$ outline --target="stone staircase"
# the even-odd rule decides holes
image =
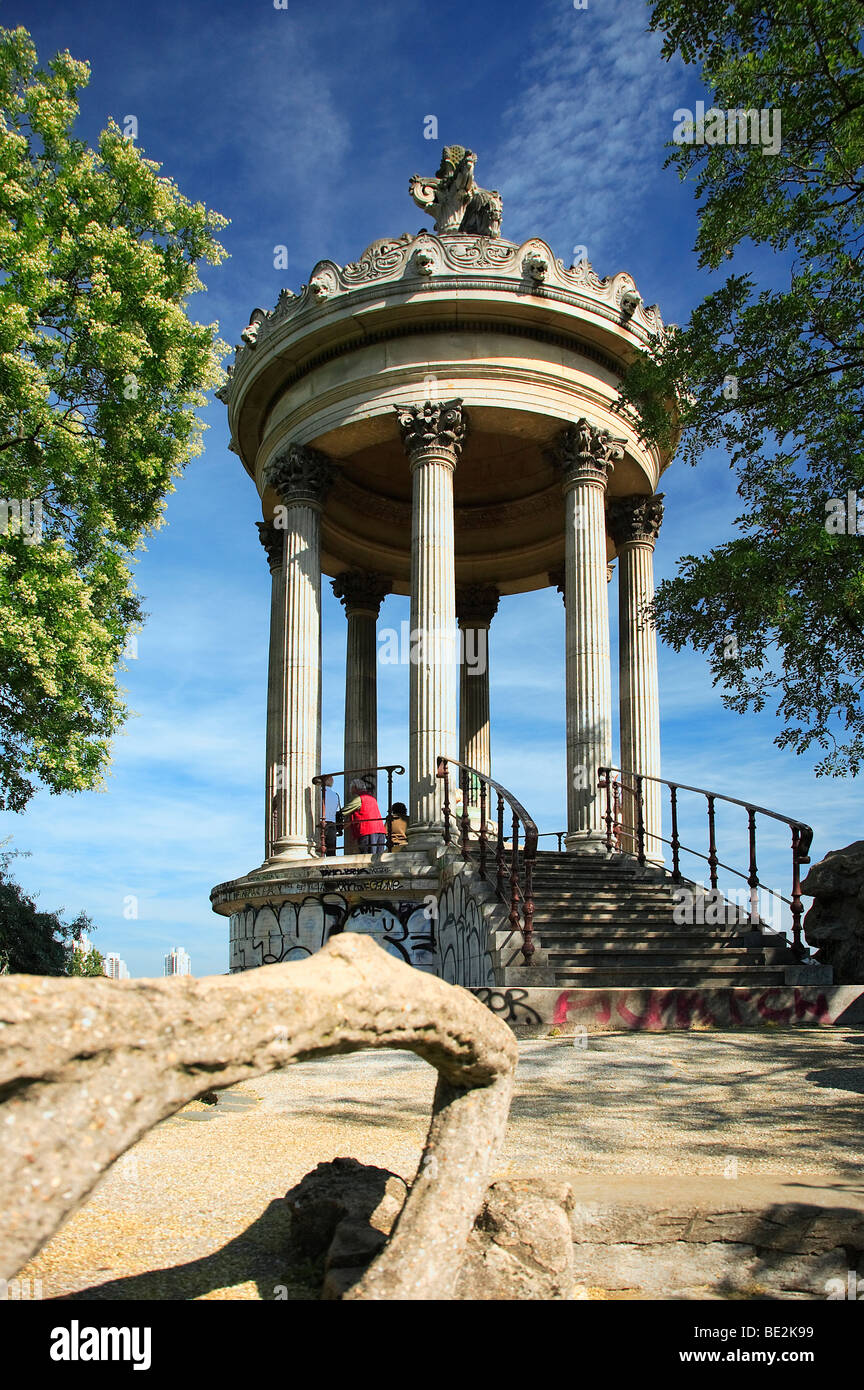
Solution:
[[[622,854],[595,857],[543,851],[538,854],[534,880],[536,959],[548,983],[564,989],[675,989],[783,986],[786,969],[798,965],[785,936],[752,929],[750,922],[737,920],[743,910],[729,905],[727,925],[677,924],[673,919],[675,886],[667,872],[655,867],[640,868],[635,859]],[[520,980],[529,972],[519,971]]]

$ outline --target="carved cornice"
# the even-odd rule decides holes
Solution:
[[[373,571],[352,570],[343,572],[330,582],[334,594],[342,603],[347,613],[359,610],[373,612],[377,618],[382,600],[392,591],[393,585],[392,579]]]
[[[336,474],[336,468],[327,456],[314,448],[290,444],[269,460],[263,475],[263,485],[275,490],[282,504],[287,506],[307,502],[322,504]]]
[[[272,311],[255,308],[237,346],[237,362],[253,352],[285,322],[327,309],[331,301],[366,285],[382,286],[390,282],[399,293],[407,280],[415,290],[451,292],[463,278],[475,289],[488,279],[498,292],[531,293],[596,311],[645,338],[663,334],[664,326],[657,305],[645,306],[628,271],[601,278],[584,258],[567,269],[542,239],[534,237],[520,244],[489,236],[447,231],[436,235],[424,230],[416,235],[406,233],[397,238],[380,238],[365,249],[358,261],[341,266],[330,260],[319,261],[298,294],[283,288]],[[229,368],[229,377],[216,394],[227,404],[237,381]]]
[[[269,566],[271,572],[283,564],[285,529],[276,527],[270,520],[256,523],[259,539],[266,552]]]
[[[443,402],[426,401],[422,405],[394,406],[404,449],[411,458],[428,451],[441,451],[450,455],[454,463],[460,455],[467,427],[467,421],[461,398]]]
[[[614,439],[608,430],[593,425],[585,417],[581,417],[576,423],[568,426],[559,433],[548,453],[549,461],[563,473],[565,484],[583,481],[595,482],[605,486],[615,462],[623,457],[623,440]]]
[[[457,587],[455,593],[456,614],[458,625],[463,628],[488,628],[497,611],[500,599],[500,591],[494,586],[471,584]]]
[[[637,494],[610,500],[607,507],[607,528],[617,548],[635,542],[654,545],[658,537],[664,509],[663,504],[664,494],[649,495]]]

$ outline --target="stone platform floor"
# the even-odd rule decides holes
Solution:
[[[756,1033],[609,1034],[521,1042],[517,1086],[505,1145],[493,1176],[578,1175],[580,1193],[636,1192],[653,1202],[729,1202],[737,1189],[751,1206],[764,1192],[827,1189],[845,1203],[864,1208],[864,1029],[762,1029]],[[435,1072],[408,1053],[369,1052],[299,1064],[221,1092],[217,1106],[195,1103],[157,1127],[115,1165],[86,1203],[20,1275],[40,1282],[42,1298],[173,1299],[293,1299],[313,1297],[308,1272],[286,1268],[284,1250],[289,1221],[281,1197],[320,1161],[343,1155],[392,1169],[410,1181],[417,1167],[430,1111]]]

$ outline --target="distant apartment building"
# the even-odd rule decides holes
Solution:
[[[114,979],[130,979],[130,974],[127,966],[117,953],[109,953],[104,957],[103,964],[103,971],[104,975]]]
[[[164,976],[191,975],[191,958],[184,948],[175,948],[164,957]]]

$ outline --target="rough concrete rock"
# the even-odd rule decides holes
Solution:
[[[423,1162],[426,1180],[413,1186],[391,1238],[347,1297],[359,1299],[438,1299],[451,1297],[463,1254],[506,1124],[518,1051],[512,1032],[467,991],[397,961],[366,936],[343,933],[308,960],[269,966],[233,976],[122,981],[9,975],[0,979],[0,1123],[5,1143],[0,1198],[0,1277],[12,1277],[84,1200],[104,1171],[154,1125],[201,1095],[311,1057],[381,1047],[411,1050],[439,1071]]]
[[[802,884],[802,892],[815,899],[804,919],[803,928],[807,943],[816,948],[819,962],[833,966],[835,984],[856,984],[864,981],[864,840],[859,840],[842,849],[831,852],[811,868]]]
[[[322,1294],[325,1299],[340,1299],[360,1281],[373,1259],[380,1253],[407,1198],[408,1188],[399,1176],[389,1171],[343,1157],[319,1165],[285,1196],[292,1215],[291,1253],[305,1259],[324,1259],[324,1282]]]
[[[463,1301],[568,1299],[573,1285],[573,1245],[570,1228],[571,1191],[568,1184],[526,1180],[491,1184],[466,1246],[454,1296]],[[404,1203],[407,1187],[395,1174],[345,1158],[319,1166],[286,1196],[292,1211],[292,1244],[299,1254],[314,1258],[324,1257],[323,1299],[342,1299],[360,1283],[366,1268],[385,1242]]]
[[[574,1283],[574,1253],[568,1210],[570,1195],[566,1185],[500,1181],[491,1185],[468,1242],[456,1289],[457,1299],[480,1301],[496,1300],[543,1301],[570,1298]]]
[[[829,1279],[845,1279],[849,1261],[843,1248],[804,1255],[761,1250],[745,1244],[722,1242],[673,1241],[661,1244],[598,1243],[575,1246],[574,1284],[587,1295],[626,1293],[648,1299],[690,1299],[723,1298],[754,1299],[800,1297],[826,1299]]]
[[[363,1164],[352,1158],[341,1157],[329,1162],[322,1162],[285,1196],[292,1215],[292,1244],[300,1255],[310,1259],[329,1255],[329,1263],[343,1265],[367,1263],[383,1244],[405,1202],[408,1190],[404,1180],[387,1170]],[[337,1252],[347,1246],[359,1248],[359,1259],[344,1258]]]
[[[467,1243],[453,1297],[468,1301],[537,1301],[600,1298],[826,1300],[833,1286],[845,1288],[849,1272],[864,1268],[864,1210],[853,1205],[781,1200],[770,1184],[763,1193],[733,1188],[707,1203],[704,1189],[660,1196],[652,1182],[649,1192],[638,1182],[589,1200],[584,1194],[596,1184],[579,1176],[567,1181],[525,1178],[497,1181],[490,1186]],[[361,1219],[384,1190],[395,1199],[387,1211],[388,1223],[405,1187],[392,1174],[344,1159],[335,1165],[322,1165],[299,1186],[309,1195],[309,1210],[326,1195],[342,1214],[328,1249],[322,1295],[326,1300],[351,1296],[374,1252],[374,1242],[385,1238]]]

